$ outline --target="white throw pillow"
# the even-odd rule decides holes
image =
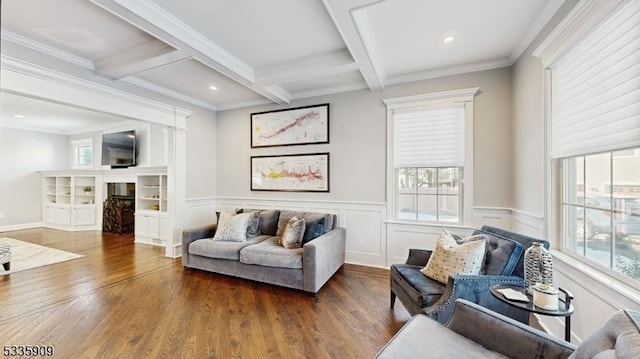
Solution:
[[[300,248],[301,244],[304,234],[306,226],[304,218],[299,219],[293,216],[288,222],[284,228],[280,241],[282,246],[288,249]]]
[[[247,240],[247,227],[251,218],[254,216],[253,213],[244,213],[236,214],[229,212],[221,212],[219,217],[216,231],[213,240],[218,241],[236,241],[238,242]]]
[[[435,248],[429,259],[428,264],[420,271],[426,276],[442,283],[447,284],[449,277],[456,274],[478,275],[483,267],[487,240],[485,235],[478,235],[464,238],[462,244],[458,244],[453,235],[443,228],[440,232],[436,241]]]

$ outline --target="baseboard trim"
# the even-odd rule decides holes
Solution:
[[[36,222],[32,223],[27,223],[23,224],[11,225],[0,226],[0,233],[3,232],[14,231],[31,229],[44,227],[44,226],[43,222]]]

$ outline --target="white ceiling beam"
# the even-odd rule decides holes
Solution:
[[[120,79],[146,71],[189,59],[192,57],[185,51],[177,50],[170,46],[160,41],[152,41],[147,43],[99,60],[94,62],[95,74],[114,80]]]
[[[197,31],[150,0],[129,1],[125,0],[90,0],[95,4],[124,20],[161,41],[187,53],[193,58],[265,97],[279,104],[284,104],[290,102],[290,94],[280,87],[275,85],[266,87],[254,86],[254,79],[255,73],[254,69]]]
[[[286,83],[324,77],[347,72],[360,70],[358,64],[354,62],[348,50],[344,49],[320,55],[316,55],[308,57],[256,69],[255,84],[261,86]]]
[[[324,5],[342,38],[354,59],[359,66],[363,77],[370,90],[375,91],[383,89],[383,74],[379,73],[374,65],[377,62],[374,53],[369,53],[367,47],[367,43],[372,44],[370,34],[360,30],[358,27],[353,13],[362,10],[366,7],[384,0],[323,0]],[[355,16],[360,17],[359,22],[362,23],[361,17],[367,15],[363,13],[358,13]]]

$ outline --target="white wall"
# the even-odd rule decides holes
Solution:
[[[0,231],[5,231],[29,227],[42,221],[42,178],[37,171],[69,168],[69,140],[68,136],[22,130],[0,127],[0,166],[2,174],[0,178],[0,213],[5,213],[5,218],[0,220]]]
[[[421,227],[422,242],[418,243],[410,233],[399,231],[387,236],[386,214],[386,108],[382,99],[474,87],[481,88],[475,99],[474,150],[474,206],[508,208],[512,205],[511,150],[511,68],[498,69],[391,86],[380,92],[362,90],[295,101],[286,106],[267,105],[219,112],[217,116],[216,156],[217,170],[217,194],[219,207],[239,205],[266,205],[273,207],[327,211],[338,215],[340,225],[347,228],[347,262],[386,267],[400,251],[406,254],[408,246],[429,247],[434,236],[431,229]],[[330,144],[250,149],[250,113],[316,104],[330,103]],[[254,192],[250,191],[250,157],[257,155],[330,152],[330,193]]]

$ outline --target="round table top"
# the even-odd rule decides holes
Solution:
[[[524,293],[524,287],[513,285],[497,285],[490,288],[491,293],[498,299],[508,304],[533,313],[551,316],[569,316],[574,312],[574,308],[572,304],[567,307],[565,301],[561,299],[558,300],[558,310],[548,310],[534,305],[532,297],[533,296],[527,295],[529,302],[516,301],[507,299],[507,298],[497,290],[508,288]]]

